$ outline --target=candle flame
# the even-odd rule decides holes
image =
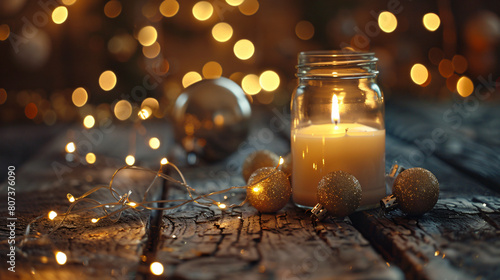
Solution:
[[[333,124],[334,122],[336,127],[337,125],[340,120],[339,109],[339,105],[337,96],[334,93],[334,95],[332,98],[332,106],[331,117]]]

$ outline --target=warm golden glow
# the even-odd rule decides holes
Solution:
[[[0,27],[0,41],[4,41],[9,37],[10,33],[10,27],[6,24],[1,24]]]
[[[132,112],[132,106],[129,101],[125,100],[119,100],[121,101],[117,102],[114,108],[114,113],[117,119],[122,120],[122,121],[127,119],[131,116]]]
[[[99,80],[99,84],[102,89],[106,91],[110,91],[111,90],[115,87],[117,82],[117,78],[114,72],[110,70],[106,70],[100,75]]]
[[[61,24],[66,21],[66,20],[68,16],[68,11],[66,7],[64,6],[60,6],[56,8],[55,8],[52,13],[52,18],[53,22],[57,24]]]
[[[145,26],[139,31],[138,36],[138,40],[141,45],[146,46],[150,46],[156,42],[157,38],[157,33],[156,29],[152,26]]]
[[[212,35],[214,39],[220,42],[225,42],[229,40],[232,37],[233,33],[233,29],[230,24],[229,24],[225,22],[218,22],[212,29]]]
[[[29,119],[33,119],[37,116],[38,112],[38,108],[35,103],[31,102],[27,104],[25,108],[25,116]]]
[[[58,251],[55,255],[56,260],[59,265],[64,265],[67,261],[67,257],[65,253]]]
[[[314,34],[314,27],[311,22],[305,20],[301,20],[303,21],[298,22],[295,27],[295,33],[297,36],[299,38],[303,40],[308,40],[312,38]]]
[[[428,70],[427,69],[424,65],[417,63],[411,68],[410,74],[413,81],[415,83],[418,85],[423,85],[427,80],[429,76]]]
[[[245,0],[226,0],[227,4],[228,4],[232,6],[238,6],[242,4]]]
[[[73,143],[75,142],[69,142],[66,146],[65,148],[66,152],[71,153],[75,152],[76,148],[75,144]]]
[[[215,125],[218,126],[223,126],[224,124],[224,116],[222,114],[218,114],[214,116],[214,120],[213,120]]]
[[[434,31],[438,29],[440,25],[440,20],[439,16],[434,13],[428,13],[424,15],[423,19],[423,23],[425,28],[430,31]]]
[[[72,94],[72,101],[75,106],[80,107],[84,106],[86,103],[88,99],[88,94],[86,90],[84,88],[80,87],[74,90]]]
[[[217,206],[221,209],[223,209],[227,208],[226,204],[222,203],[221,203]]]
[[[473,83],[468,77],[464,76],[461,76],[457,83],[457,91],[462,97],[466,97],[470,95],[474,91],[474,87]]]
[[[129,202],[128,205],[132,207],[134,207],[138,205],[134,202]]]
[[[122,8],[121,2],[116,0],[109,0],[104,7],[104,12],[107,17],[111,18],[115,18],[119,16],[121,14]]]
[[[245,0],[242,4],[238,6],[239,11],[243,14],[249,16],[250,16],[254,14],[258,11],[259,7],[259,2],[256,0]]]
[[[176,15],[179,9],[179,3],[175,0],[164,0],[160,5],[159,9],[161,14],[166,17],[172,17]]]
[[[233,50],[236,57],[242,60],[246,60],[252,57],[254,53],[255,49],[254,45],[253,44],[250,40],[245,39],[241,39],[234,44]]]
[[[207,62],[203,67],[202,72],[204,78],[209,79],[215,79],[221,77],[222,73],[222,67],[219,63],[214,61],[209,61],[211,62]]]
[[[151,113],[152,113],[151,109],[152,108],[146,107],[142,109],[138,112],[138,116],[143,120],[145,120],[150,117]]]
[[[252,188],[252,191],[256,193],[260,192],[261,190],[261,188],[257,186],[256,186]]]
[[[385,11],[381,13],[380,14],[378,18],[378,22],[380,29],[386,33],[390,33],[394,31],[396,29],[397,25],[397,20],[395,16],[395,15],[390,12],[386,11]]]
[[[96,161],[96,155],[93,153],[87,153],[86,157],[85,158],[88,164],[94,164]]]
[[[451,61],[447,59],[442,59],[439,63],[438,70],[439,68],[439,72],[443,77],[447,78],[453,75],[454,73],[454,67]]]
[[[168,164],[168,162],[167,158],[162,158],[160,162],[163,166],[164,165]]]
[[[259,82],[259,78],[257,75],[253,74],[247,74],[242,80],[241,84],[242,88],[245,92],[246,93],[250,95],[254,95],[260,92],[261,91],[261,87]]]
[[[202,80],[202,78],[200,74],[194,71],[190,71],[183,76],[182,80],[182,84],[184,88],[188,87],[188,86],[201,80]]]
[[[156,42],[149,46],[144,46],[142,49],[142,51],[145,57],[152,59],[158,56],[161,50],[161,47],[159,43],[157,42]]]
[[[279,165],[282,165],[284,163],[284,159],[280,156],[279,163]]]
[[[339,109],[339,107],[338,99],[335,93],[332,98],[332,104],[331,117],[332,123],[333,123],[337,124],[340,120]]]
[[[87,128],[89,129],[92,128],[95,124],[95,120],[93,116],[91,115],[87,115],[84,119],[83,121],[83,125]]]
[[[62,3],[67,6],[69,6],[73,5],[76,1],[77,0],[62,0]]]
[[[134,164],[135,162],[135,157],[132,155],[128,155],[125,159],[126,164],[130,166]]]
[[[280,79],[279,75],[275,72],[271,70],[267,70],[262,73],[259,78],[259,83],[263,90],[268,91],[273,91],[277,89],[279,87],[280,83]]]
[[[149,142],[149,146],[153,149],[158,149],[160,146],[160,141],[157,137],[153,137],[151,138],[150,138]]]
[[[155,275],[159,275],[163,274],[164,270],[164,268],[162,264],[158,262],[152,262],[150,266],[151,273]]]
[[[48,214],[48,218],[51,220],[53,220],[57,217],[57,213],[54,211],[50,211]]]
[[[141,104],[141,108],[148,108],[152,111],[150,112],[153,113],[159,109],[159,101],[152,97],[147,97],[149,98],[144,99],[142,103]]]
[[[68,193],[67,196],[68,201],[72,203],[75,201],[75,200],[74,196],[70,193]]]
[[[92,218],[91,221],[92,223],[96,223],[100,220],[96,218]]]
[[[197,20],[204,21],[208,19],[212,16],[214,10],[212,5],[210,2],[206,1],[200,1],[194,5],[192,9],[192,12],[194,16]]]
[[[7,99],[7,93],[5,89],[1,88],[0,89],[0,105],[5,103]]]

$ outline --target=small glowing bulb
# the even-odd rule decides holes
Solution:
[[[54,211],[50,211],[48,214],[48,218],[51,220],[53,220],[57,217],[57,213]]]
[[[160,140],[156,137],[151,137],[149,141],[149,145],[151,148],[156,150],[157,149],[160,147]]]
[[[435,251],[435,254],[433,255],[437,256],[441,253],[439,251]]]
[[[136,207],[134,206],[138,205],[134,202],[129,202],[128,205],[132,207]]]
[[[284,163],[284,159],[280,156],[279,163],[279,165],[282,165]]]
[[[100,220],[96,218],[92,218],[91,221],[92,223],[96,223]]]
[[[75,201],[75,199],[73,195],[69,193],[68,192],[67,197],[69,201],[70,203],[71,201],[71,203]]]
[[[163,158],[161,161],[161,164],[164,165],[168,164],[168,162],[167,158]]]
[[[148,118],[149,118],[150,114],[150,113],[147,109],[143,108],[145,109],[141,109],[138,114],[139,117],[144,120]]]
[[[66,152],[71,153],[75,152],[76,148],[75,144],[73,143],[75,142],[69,142],[66,146],[65,148]]]
[[[67,257],[65,253],[58,251],[55,256],[56,260],[59,265],[64,265],[67,261]]]
[[[158,262],[154,262],[150,264],[150,269],[153,275],[159,275],[163,274],[164,270],[164,268],[162,264]]]
[[[135,162],[135,157],[132,155],[128,155],[125,159],[126,164],[129,165],[133,165]]]
[[[225,209],[227,207],[226,204],[222,203],[219,203],[218,207],[222,209]]]
[[[259,192],[260,190],[260,188],[259,187],[255,187],[251,190],[253,190],[253,192]]]

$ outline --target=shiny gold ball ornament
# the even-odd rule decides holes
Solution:
[[[257,150],[249,155],[243,162],[242,171],[243,177],[246,183],[252,174],[258,169],[264,167],[276,167],[279,162],[279,156],[276,154],[268,150]]]
[[[399,208],[406,213],[412,216],[419,216],[431,210],[437,202],[439,194],[439,183],[436,177],[430,171],[423,168],[410,168],[400,173],[395,179],[393,187],[393,194],[396,198]]]
[[[252,206],[256,208],[259,212],[268,213],[276,212],[283,208],[289,201],[292,191],[289,180],[285,174],[273,167],[264,167],[257,170],[250,176],[247,191],[247,198]]]
[[[329,173],[322,178],[318,184],[317,193],[318,204],[320,204],[327,210],[327,214],[336,217],[344,217],[354,212],[359,207],[362,195],[362,190],[359,181],[352,175],[343,171],[336,171]]]

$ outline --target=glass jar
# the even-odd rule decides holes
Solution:
[[[320,179],[330,172],[341,170],[354,175],[358,180],[362,188],[362,198],[359,210],[377,207],[386,193],[385,184],[385,148],[384,103],[383,95],[376,82],[377,75],[376,64],[378,60],[373,53],[338,51],[310,51],[299,53],[297,71],[298,85],[292,97],[291,110],[291,146],[293,167],[292,178],[293,202],[300,207],[310,208],[317,204],[316,191]]]

